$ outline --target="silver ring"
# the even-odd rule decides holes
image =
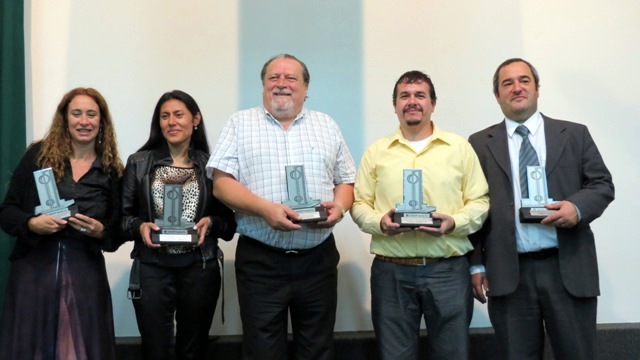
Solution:
[[[84,232],[83,233],[87,231],[88,230],[83,227],[81,227],[80,230],[80,232]]]

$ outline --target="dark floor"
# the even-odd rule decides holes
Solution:
[[[640,323],[626,323],[624,324],[604,324],[598,326],[597,360],[640,360]],[[378,359],[375,350],[375,340],[373,332],[339,332],[335,334],[336,348],[336,360],[357,360],[361,359],[372,360]],[[211,338],[209,353],[209,359],[218,359],[230,360],[241,359],[241,336],[222,336]],[[476,328],[471,330],[471,347],[472,351],[471,358],[478,360],[492,359],[494,342],[492,328]],[[117,338],[118,360],[140,360],[139,338]],[[547,344],[545,355],[545,360],[554,359]],[[423,345],[426,341],[426,332],[420,337]],[[423,353],[419,360],[428,360],[427,354]]]

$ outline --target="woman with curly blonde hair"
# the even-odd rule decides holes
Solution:
[[[51,127],[45,137],[29,146],[12,176],[6,196],[0,207],[0,228],[17,239],[10,257],[11,267],[0,329],[0,359],[115,359],[115,342],[111,298],[104,260],[103,251],[115,251],[122,242],[119,229],[120,211],[120,182],[124,167],[119,157],[113,125],[106,101],[99,92],[91,88],[76,88],[65,94],[57,108]],[[52,168],[60,198],[73,201],[78,211],[65,218],[35,212],[41,206],[34,171]]]

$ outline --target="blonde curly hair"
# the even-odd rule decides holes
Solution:
[[[98,104],[100,111],[100,126],[99,133],[94,145],[97,156],[101,157],[103,167],[108,173],[121,177],[124,167],[120,159],[117,146],[116,136],[108,106],[103,96],[96,89],[78,87],[65,94],[58,106],[51,125],[45,137],[41,140],[42,148],[36,163],[42,167],[51,167],[57,180],[60,181],[64,175],[65,162],[70,158],[73,152],[70,134],[68,130],[68,105],[77,95],[85,95],[90,97]]]

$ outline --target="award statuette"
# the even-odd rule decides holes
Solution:
[[[418,169],[403,169],[404,182],[403,187],[403,203],[396,205],[393,221],[403,227],[418,227],[422,226],[431,227],[440,227],[442,220],[432,218],[431,213],[435,211],[436,207],[423,203],[422,182],[422,170]]]
[[[307,193],[306,182],[303,165],[289,165],[285,167],[288,196],[288,200],[281,202],[296,212],[299,216],[301,220],[294,221],[299,223],[312,222],[317,222],[327,220],[327,213],[325,208],[320,205],[320,200],[310,199]]]
[[[544,166],[527,166],[527,186],[529,198],[521,200],[521,206],[519,215],[521,223],[540,223],[541,220],[557,210],[547,210],[544,205],[555,202],[554,200],[548,197],[548,192],[546,175]]]
[[[182,198],[183,200],[182,186],[177,184],[165,184],[164,189],[163,214],[163,219],[156,219],[155,223],[160,227],[160,231],[152,231],[152,243],[165,245],[190,244],[197,244],[198,240],[197,231],[195,228],[195,223],[182,220]]]
[[[75,201],[73,200],[65,200],[60,198],[52,168],[47,168],[35,171],[33,173],[40,202],[40,205],[35,207],[35,215],[43,214],[65,219],[69,218],[77,213],[77,205],[74,205]]]

